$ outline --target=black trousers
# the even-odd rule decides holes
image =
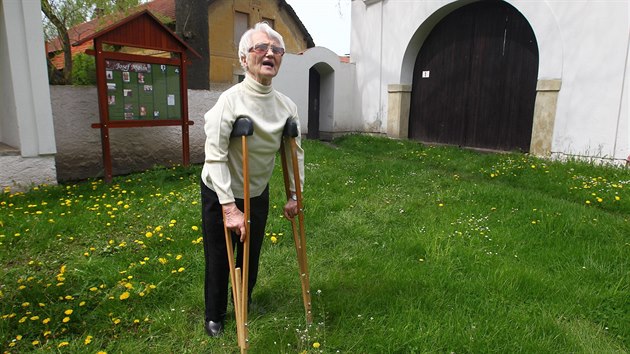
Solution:
[[[205,284],[204,288],[205,310],[205,321],[223,321],[226,317],[228,293],[229,267],[223,222],[222,208],[216,193],[201,182],[202,212],[202,227],[205,261]],[[249,300],[256,282],[259,268],[259,260],[269,209],[269,186],[259,197],[250,198],[250,251],[248,288]],[[243,245],[240,241],[240,237],[232,233],[232,243],[236,253],[236,267],[242,267]],[[237,207],[243,212],[243,199],[236,199]]]

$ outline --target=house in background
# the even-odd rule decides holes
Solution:
[[[210,66],[210,83],[217,83],[232,84],[241,81],[244,76],[238,57],[238,44],[243,33],[257,22],[265,21],[284,37],[286,53],[299,53],[315,45],[310,35],[290,5],[283,0],[276,1],[228,0],[216,0],[210,2],[208,9],[209,28]]]
[[[372,125],[393,137],[487,149],[520,150],[542,156],[573,157],[623,163],[630,152],[630,132],[628,98],[629,70],[629,2],[612,0],[567,2],[562,0],[518,1],[486,1],[464,0],[408,1],[352,0],[351,58],[356,64],[356,87],[355,104],[368,127]]]
[[[244,75],[237,56],[238,44],[243,33],[257,22],[266,21],[284,37],[287,53],[298,53],[314,46],[312,38],[290,5],[283,0],[276,1],[228,0],[152,0],[124,13],[97,18],[73,27],[68,32],[71,43],[77,43],[110,25],[134,13],[147,9],[203,56],[201,59],[193,59],[188,75],[189,87],[195,89],[209,89],[209,83],[226,84],[237,83]],[[53,65],[58,69],[64,69],[64,55],[61,51],[60,41],[56,39],[47,44],[47,53]],[[73,56],[93,47],[92,41],[87,41],[72,47]],[[120,50],[132,53],[139,50],[132,48],[124,48]],[[142,50],[143,55],[154,55],[159,53],[152,53]]]

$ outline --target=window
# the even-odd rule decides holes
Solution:
[[[275,30],[275,22],[274,20],[269,18],[264,18],[263,16],[262,21],[263,22],[267,22],[271,28]]]
[[[248,30],[249,26],[249,14],[240,12],[235,12],[234,19],[234,41],[235,45],[238,45],[243,34]]]

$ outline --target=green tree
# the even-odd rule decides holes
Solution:
[[[138,6],[143,1],[139,0],[40,0],[43,17],[44,32],[46,37],[46,41],[59,40],[64,56],[64,68],[60,76],[57,70],[48,59],[49,75],[50,83],[63,84],[73,84],[73,62],[71,52],[71,46],[70,37],[67,31],[74,26],[100,16],[119,13],[125,15],[132,9]],[[57,76],[60,79],[52,79]]]

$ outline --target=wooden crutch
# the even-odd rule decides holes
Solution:
[[[243,116],[239,116],[234,123],[230,138],[241,137],[244,192],[244,205],[245,235],[243,243],[243,261],[242,268],[235,268],[234,250],[233,249],[231,233],[224,224],[224,228],[232,288],[232,292],[234,301],[234,309],[236,320],[238,343],[242,353],[246,353],[248,348],[248,326],[247,322],[248,306],[248,289],[250,238],[250,206],[247,137],[252,135],[254,130],[252,121],[249,117]],[[225,221],[225,212],[223,216]]]
[[[311,299],[309,274],[307,261],[306,244],[303,207],[299,168],[297,154],[297,146],[296,137],[299,135],[297,123],[294,118],[289,117],[285,125],[280,150],[286,197],[288,199],[292,197],[290,185],[288,166],[286,154],[289,153],[291,158],[294,181],[298,210],[298,226],[295,219],[290,219],[293,233],[299,268],[303,300],[307,324],[312,323]],[[286,148],[287,140],[289,145],[288,152]]]

